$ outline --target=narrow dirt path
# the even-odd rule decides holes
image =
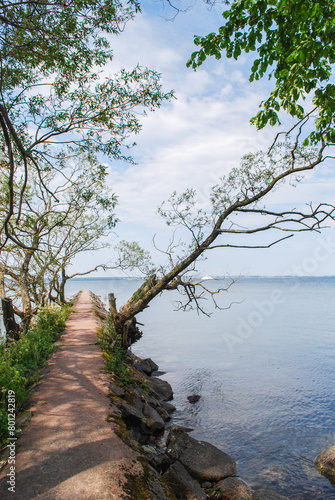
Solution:
[[[95,345],[96,340],[97,322],[93,313],[89,291],[84,290],[80,295],[73,314],[69,318],[60,346],[50,359],[47,371],[34,397],[33,416],[19,439],[15,466],[16,480],[15,493],[8,491],[8,465],[0,474],[0,496],[2,500],[12,498],[23,500],[94,500],[131,498],[122,491],[126,473],[136,474],[141,473],[141,467],[135,460],[133,452],[114,434],[112,423],[107,422],[106,418],[112,411],[108,397],[107,375],[103,371],[103,363],[99,346]]]

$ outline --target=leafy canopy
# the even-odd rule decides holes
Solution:
[[[141,127],[140,116],[147,110],[153,110],[173,95],[162,91],[159,73],[137,66],[131,72],[121,68],[118,73],[111,75],[103,71],[113,56],[108,35],[119,33],[139,9],[138,1],[82,0],[23,0],[19,2],[5,0],[0,3],[0,143],[2,154],[0,160],[7,169],[5,186],[0,195],[6,197],[6,206],[4,214],[0,221],[0,249],[10,239],[18,245],[24,245],[16,235],[16,226],[21,216],[25,193],[31,172],[37,172],[44,191],[49,194],[55,188],[44,182],[44,172],[52,170],[62,173],[65,177],[68,163],[82,157],[89,162],[109,162],[113,160],[133,161],[127,150],[133,145],[128,143],[128,137],[138,133]]]
[[[331,0],[236,0],[223,14],[226,23],[218,29],[218,33],[211,33],[203,37],[195,35],[194,42],[200,49],[192,54],[187,64],[195,69],[203,63],[208,55],[220,59],[223,52],[228,58],[238,59],[241,55],[252,51],[258,53],[251,66],[250,81],[258,80],[265,76],[275,79],[275,85],[268,98],[260,104],[261,110],[251,121],[260,129],[269,123],[273,126],[280,123],[279,112],[282,109],[297,119],[302,120],[312,112],[317,111],[314,129],[306,142],[316,143],[321,140],[331,144],[335,142],[334,118],[335,104],[335,85],[332,79],[332,66],[335,61],[335,3]],[[313,97],[314,109],[306,111],[302,103],[310,93]]]
[[[5,0],[0,2],[0,52],[2,64],[2,86],[8,89],[32,80],[34,76],[34,70],[43,73],[52,72],[71,78],[79,72],[85,72],[94,64],[101,66],[111,55],[107,40],[101,33],[119,33],[123,28],[126,21],[132,17],[139,9],[138,3],[134,0],[128,2],[104,0],[23,0],[19,2]]]

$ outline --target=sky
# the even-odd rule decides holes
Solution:
[[[248,121],[257,113],[260,102],[268,95],[272,83],[267,81],[249,83],[250,58],[243,56],[237,61],[208,59],[197,71],[185,67],[187,60],[194,50],[193,35],[205,35],[221,26],[223,5],[210,8],[203,2],[199,1],[174,17],[175,13],[161,2],[143,1],[141,14],[128,24],[122,34],[110,40],[115,55],[113,61],[106,71],[113,73],[124,67],[131,70],[137,63],[161,73],[161,82],[165,91],[175,90],[175,99],[141,119],[143,129],[135,139],[137,144],[132,153],[137,165],[111,163],[110,186],[120,199],[116,214],[120,221],[110,239],[112,245],[123,239],[138,242],[158,260],[163,257],[152,246],[153,235],[160,248],[165,249],[171,231],[157,213],[157,207],[175,191],[182,192],[187,188],[196,189],[201,206],[206,209],[211,187],[233,167],[238,165],[243,154],[269,148],[278,130],[269,127],[258,132]],[[200,275],[318,275],[335,275],[335,225],[319,234],[303,233],[268,249],[222,249],[208,252],[208,258],[197,266]],[[307,203],[334,202],[335,175],[332,162],[328,162],[294,188],[288,184],[271,194],[271,207],[292,208]],[[113,255],[112,249],[104,249],[89,256],[90,265],[109,261]],[[76,258],[71,271],[82,271],[87,268],[88,255]],[[101,276],[123,275],[113,270]],[[286,130],[290,122],[284,118],[282,130]],[[262,245],[267,240],[260,238]],[[243,244],[250,244],[246,239]]]

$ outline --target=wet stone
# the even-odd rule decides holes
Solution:
[[[253,491],[244,481],[239,478],[235,477],[228,477],[215,486],[227,497],[231,500],[254,500]]]
[[[207,496],[200,486],[198,482],[194,480],[181,463],[178,461],[171,465],[170,467],[163,477],[167,480],[172,487],[178,500],[206,500]]]
[[[227,477],[236,475],[236,464],[234,459],[230,456],[209,443],[204,441],[199,441],[193,438],[181,429],[177,427],[173,427],[170,431],[167,440],[167,454],[172,462],[179,460],[193,478],[201,482],[207,481],[211,482],[215,481],[219,481]]]

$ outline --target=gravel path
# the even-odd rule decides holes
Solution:
[[[25,428],[18,442],[15,470],[16,482],[15,493],[8,490],[9,465],[0,473],[0,499],[15,498],[22,500],[38,499],[42,500],[98,500],[131,498],[122,491],[126,473],[139,474],[142,470],[133,453],[113,432],[113,424],[107,421],[106,417],[113,412],[108,397],[107,375],[103,371],[103,363],[99,346],[95,345],[96,340],[97,320],[91,311],[92,307],[89,291],[83,290],[75,307],[75,311],[68,320],[65,332],[59,342],[60,346],[50,359],[48,367],[34,398],[33,416]]]

